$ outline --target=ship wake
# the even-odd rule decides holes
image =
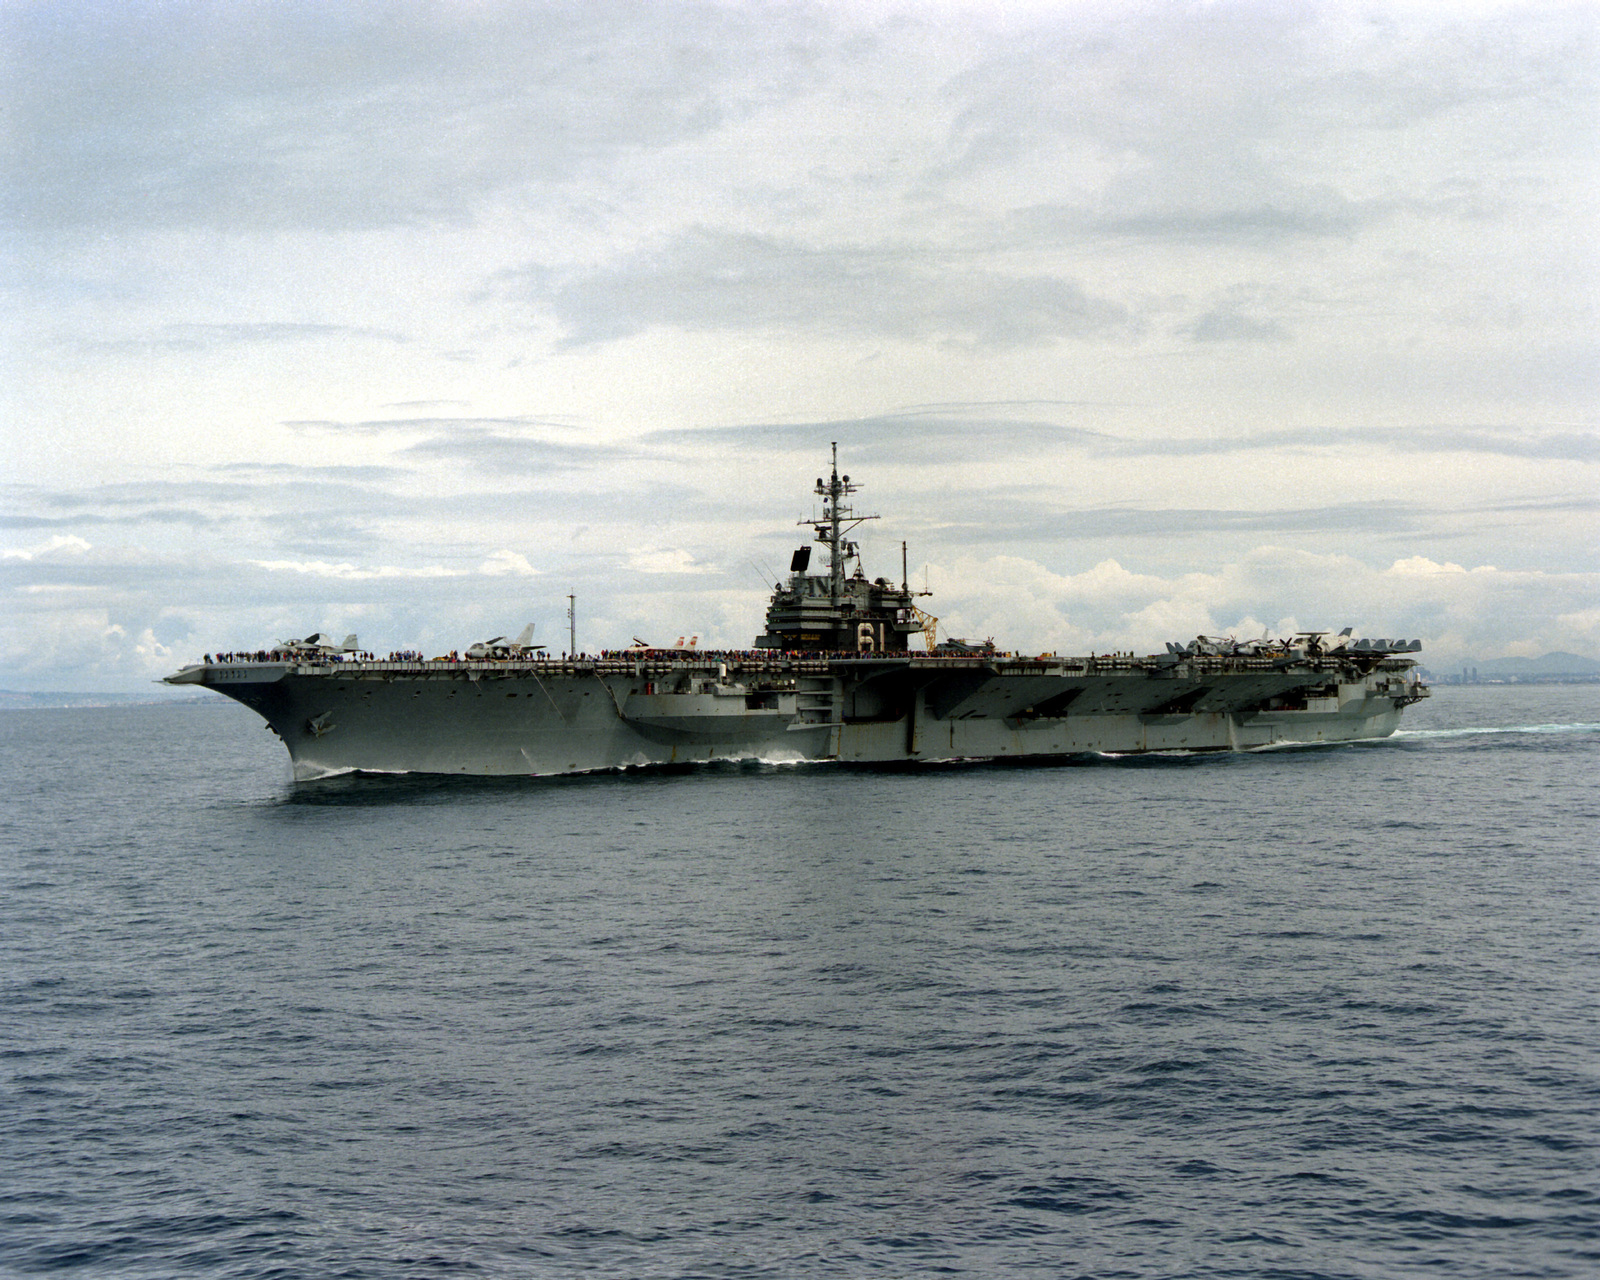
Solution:
[[[1392,736],[1398,739],[1444,739],[1496,735],[1583,734],[1600,732],[1600,723],[1579,722],[1575,723],[1552,723],[1516,726],[1494,726],[1439,729],[1398,729]]]

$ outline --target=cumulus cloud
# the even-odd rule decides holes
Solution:
[[[695,575],[713,574],[717,572],[715,567],[697,562],[691,553],[681,548],[666,548],[642,547],[631,551],[628,556],[628,564],[631,569],[644,574]]]
[[[81,537],[74,535],[55,535],[43,542],[28,548],[0,549],[0,559],[23,561],[37,561],[83,554],[91,550],[91,544]]]
[[[523,554],[504,549],[500,549],[492,553],[479,568],[478,572],[485,575],[495,577],[510,575],[525,576],[536,576],[538,572]]]
[[[1468,572],[1462,565],[1448,562],[1440,564],[1424,556],[1418,555],[1395,561],[1390,567],[1388,573],[1407,576],[1414,575],[1463,574]],[[1491,566],[1480,567],[1479,572],[1494,572]]]
[[[12,684],[35,689],[133,689],[171,671],[176,664],[171,648],[156,637],[154,620],[145,625],[131,618],[118,622],[111,609],[93,601],[80,599],[24,614],[22,626],[0,624],[0,656]],[[63,686],[59,677],[69,671],[74,680]]]
[[[1560,630],[1551,638],[1557,641],[1559,647],[1591,654],[1600,648],[1600,607],[1592,607],[1559,614],[1556,620]],[[1546,646],[1545,637],[1539,639],[1532,647],[1540,653]]]
[[[1175,575],[1133,574],[1109,560],[1077,575],[1056,575],[1034,562],[1012,557],[962,558],[938,572],[942,595],[956,601],[952,621],[988,635],[1016,637],[1015,648],[1059,648],[1063,639],[1078,638],[1095,647],[1160,651],[1167,640],[1185,640],[1198,633],[1258,636],[1264,624],[1278,636],[1304,627],[1331,630],[1353,625],[1358,633],[1421,638],[1433,661],[1448,662],[1467,656],[1507,653],[1533,632],[1572,634],[1589,628],[1593,612],[1577,608],[1600,592],[1600,573],[1555,574],[1439,564],[1423,556],[1405,557],[1382,569],[1347,555],[1262,546],[1214,571]]]

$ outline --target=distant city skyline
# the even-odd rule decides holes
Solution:
[[[1426,667],[1559,651],[1600,659],[1595,6],[992,3],[112,4],[67,1],[0,8],[6,108],[3,511],[0,689],[132,690],[197,656],[321,630],[434,654],[536,623],[538,640],[565,649],[567,594],[577,595],[580,647],[699,634],[708,647],[749,646],[834,442],[877,522],[860,532],[868,573],[899,579],[901,539],[942,631],[1029,652],[1160,650],[1166,640],[1315,628],[1421,639]]]

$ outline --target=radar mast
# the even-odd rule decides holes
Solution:
[[[826,482],[819,477],[814,492],[825,500],[821,519],[800,521],[814,529],[816,540],[828,548],[830,576],[829,600],[832,607],[837,609],[844,594],[845,566],[849,558],[858,554],[858,546],[842,536],[864,521],[878,519],[877,515],[856,516],[844,500],[860,487],[851,483],[848,475],[841,477],[837,466],[837,442],[832,442],[831,478]]]

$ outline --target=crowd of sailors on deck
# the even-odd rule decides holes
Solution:
[[[714,662],[757,663],[778,660],[839,660],[880,658],[895,659],[943,657],[1019,658],[1018,652],[975,648],[963,651],[947,650],[888,650],[868,649],[846,650],[760,648],[743,650],[722,650],[695,648],[632,648],[623,650],[601,650],[600,660],[621,661],[641,659],[656,661],[695,659]]]
[[[309,653],[302,649],[273,648],[253,651],[227,652],[203,655],[205,666],[236,664],[299,661],[308,660],[326,662],[369,662],[378,660],[373,653],[362,651],[340,652],[321,651]],[[420,651],[393,651],[384,660],[391,662],[420,662],[425,660]]]
[[[576,653],[541,659],[547,661],[669,661],[691,659],[742,664],[789,660],[828,660],[874,658],[901,658],[939,656],[960,657],[1018,658],[1016,653],[976,650],[969,653],[928,653],[922,650],[911,651],[779,649],[718,650],[694,648],[631,648],[622,650],[603,650],[597,655]],[[277,648],[204,655],[204,665],[308,661],[323,663],[377,661],[374,654],[367,652],[334,652]],[[391,651],[383,662],[463,662],[457,650],[428,660],[420,650]],[[493,654],[472,661],[525,661],[531,655]]]
[[[293,662],[331,663],[380,661],[374,653],[363,651],[341,651],[274,648],[251,651],[208,653],[203,656],[204,666],[250,663]],[[462,660],[456,651],[430,659],[418,650],[390,651],[381,661],[394,663],[457,662]]]
[[[910,651],[842,650],[823,650],[819,649],[789,650],[769,648],[734,650],[697,648],[632,648],[624,650],[602,650],[599,657],[606,661],[648,660],[655,661],[688,660],[737,663],[754,663],[794,659],[842,659],[872,657],[900,658],[914,656]]]

